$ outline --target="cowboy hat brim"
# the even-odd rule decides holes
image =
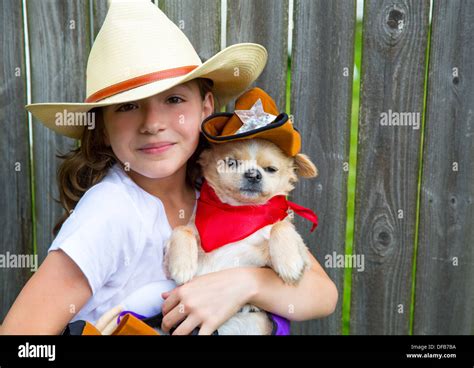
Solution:
[[[236,118],[235,113],[225,112],[223,113],[216,113],[208,117],[202,122],[201,129],[202,133],[206,139],[210,142],[217,144],[225,143],[235,141],[255,139],[257,138],[270,141],[277,145],[284,153],[293,158],[301,149],[301,137],[299,132],[293,125],[286,113],[282,113],[277,116],[274,121],[265,126],[249,131],[237,134],[232,134],[222,135],[222,132],[232,119]]]
[[[94,108],[144,99],[167,90],[175,86],[197,78],[208,78],[215,82],[212,89],[217,109],[223,106],[228,102],[242,93],[256,80],[263,70],[267,60],[267,51],[262,45],[250,43],[241,43],[227,47],[193,70],[183,76],[160,80],[139,86],[92,103],[38,103],[26,105],[25,108],[30,112],[47,127],[62,135],[77,139],[81,139],[84,125],[64,124],[58,124],[57,117],[65,111],[69,114],[84,113]]]

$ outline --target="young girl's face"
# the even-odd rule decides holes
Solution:
[[[103,113],[105,129],[105,143],[110,146],[117,157],[123,164],[139,174],[153,179],[168,177],[184,166],[195,150],[199,142],[200,125],[203,119],[212,113],[214,108],[213,94],[208,92],[203,101],[197,81],[190,81],[148,98],[141,100],[103,107]]]

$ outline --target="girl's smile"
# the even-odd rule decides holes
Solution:
[[[151,154],[160,154],[166,152],[167,152],[177,143],[175,142],[168,142],[162,141],[164,142],[158,142],[147,144],[138,149],[138,151],[142,152],[142,153],[150,155]]]

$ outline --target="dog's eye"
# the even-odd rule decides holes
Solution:
[[[277,168],[273,166],[268,166],[270,167],[265,167],[264,169],[266,172],[273,173],[279,170],[277,169],[279,168]]]
[[[230,167],[237,167],[237,160],[230,158],[228,158],[227,161],[227,165]]]

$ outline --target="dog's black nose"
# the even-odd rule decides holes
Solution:
[[[244,177],[250,182],[253,183],[257,183],[261,181],[262,177],[262,175],[260,171],[256,169],[249,169],[244,173]]]

